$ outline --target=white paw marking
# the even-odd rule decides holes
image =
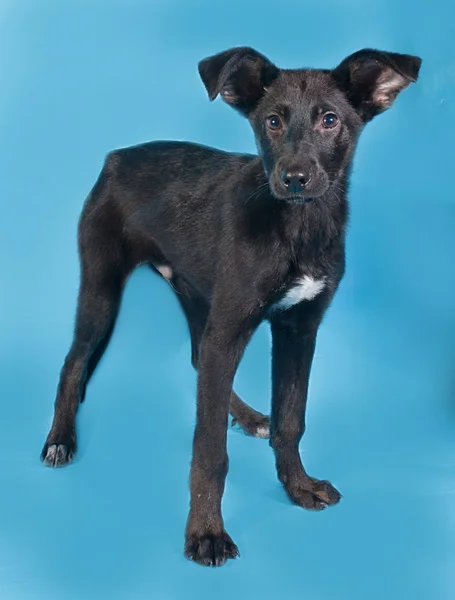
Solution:
[[[284,296],[275,306],[278,308],[286,309],[305,300],[309,301],[314,299],[323,289],[325,286],[325,279],[316,280],[306,274],[305,276],[297,280],[293,286],[288,290]]]
[[[269,436],[269,428],[265,426],[261,426],[256,429],[256,432],[255,436],[261,438],[268,438]]]

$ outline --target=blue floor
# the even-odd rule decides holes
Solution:
[[[3,0],[0,9],[0,600],[214,600],[255,598],[294,600],[449,600],[455,596],[455,216],[453,149],[455,114],[455,8],[451,1],[376,0],[252,2],[101,0]],[[235,45],[252,45],[283,67],[332,66],[349,53],[366,46],[417,54],[424,58],[420,82],[402,94],[393,109],[375,120],[362,136],[353,173],[347,274],[320,333],[311,383],[307,433],[300,448],[310,474],[331,480],[345,496],[338,506],[315,515],[290,505],[276,480],[272,454],[266,441],[247,438],[233,429],[229,434],[230,470],[224,502],[226,527],[241,549],[242,558],[214,571],[187,562],[182,555],[195,392],[187,328],[170,288],[147,271],[139,269],[129,282],[114,338],[90,386],[79,417],[80,451],[74,465],[58,471],[43,468],[37,459],[50,424],[58,374],[71,339],[78,282],[76,227],[81,207],[109,149],[157,138],[192,140],[234,151],[254,151],[254,142],[247,123],[219,101],[210,105],[196,71],[198,59]],[[270,394],[269,333],[265,326],[256,334],[237,375],[237,391],[257,409],[268,411]]]

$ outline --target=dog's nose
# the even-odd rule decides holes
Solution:
[[[311,176],[302,172],[301,170],[295,169],[283,169],[281,176],[281,182],[289,191],[293,193],[297,193],[302,192],[311,179]]]

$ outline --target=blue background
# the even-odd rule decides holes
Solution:
[[[455,202],[452,191],[455,82],[454,4],[448,0],[354,0],[315,2],[227,1],[1,0],[0,17],[0,598],[7,600],[92,600],[270,598],[325,600],[450,599],[455,592],[455,414],[454,399],[455,267]],[[147,270],[139,269],[129,281],[114,338],[92,382],[79,417],[80,453],[70,468],[54,471],[40,466],[39,454],[50,424],[59,371],[71,340],[78,283],[76,228],[80,210],[109,150],[155,138],[192,140],[234,151],[255,151],[249,125],[220,101],[209,104],[195,67],[201,58],[235,45],[252,45],[283,67],[332,67],[348,54],[365,46],[417,54],[424,58],[420,81],[402,94],[393,109],[376,119],[362,135],[353,172],[347,274],[320,333],[311,383],[307,433],[300,447],[310,474],[331,480],[345,496],[338,506],[315,515],[290,505],[276,479],[272,454],[266,441],[248,438],[233,429],[229,435],[230,469],[224,503],[226,527],[241,549],[242,557],[219,570],[202,569],[182,558],[183,535],[188,503],[188,476],[194,415],[195,375],[190,365],[190,345],[186,324],[170,288]],[[255,407],[268,412],[270,391],[269,332],[263,326],[252,341],[237,377],[237,391]]]

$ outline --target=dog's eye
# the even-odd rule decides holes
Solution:
[[[273,130],[277,130],[281,128],[282,124],[282,122],[279,116],[275,115],[271,115],[266,119],[266,123],[269,128]]]
[[[323,117],[322,120],[322,124],[324,128],[330,129],[334,128],[338,124],[339,120],[336,114],[331,112],[327,112]]]

